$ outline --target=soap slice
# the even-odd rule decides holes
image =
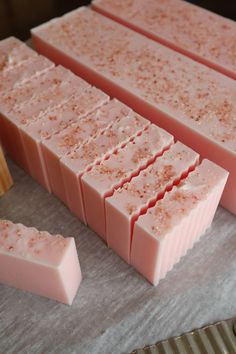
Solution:
[[[13,184],[13,181],[8,168],[3,152],[1,145],[0,146],[0,198],[6,192],[10,189]]]
[[[136,137],[123,148],[119,149],[116,153],[111,155],[108,159],[104,160],[98,165],[94,166],[92,170],[85,173],[84,174],[81,179],[83,196],[84,200],[86,219],[89,226],[101,237],[106,241],[105,199],[113,194],[114,190],[120,187],[148,165],[153,162],[158,155],[162,154],[164,150],[168,149],[173,142],[173,136],[155,125],[151,124],[142,134]]]
[[[125,1],[119,0],[93,0],[92,7],[99,12],[139,32],[156,41],[164,44],[194,59],[219,71],[235,79],[236,79],[236,62],[235,57],[236,35],[236,25],[235,21],[225,18],[207,10],[181,0],[164,0],[160,1],[152,0],[145,0],[145,4],[140,0]]]
[[[35,171],[30,167],[30,159],[28,162],[24,146],[23,139],[21,133],[21,129],[34,121],[41,119],[45,114],[54,108],[60,106],[78,92],[83,90],[89,86],[85,81],[79,78],[66,69],[55,70],[58,76],[46,90],[46,88],[40,93],[36,94],[33,98],[21,105],[15,105],[5,116],[5,141],[7,141],[7,145],[6,149],[11,157],[21,166],[27,170],[30,173]],[[36,180],[49,190],[50,188],[47,180],[40,178]],[[49,84],[53,76],[50,72],[48,80]],[[31,81],[32,87],[35,87],[35,82]],[[33,177],[37,178],[37,174]]]
[[[211,224],[228,176],[228,172],[208,160],[203,160],[200,166],[184,180],[170,192],[166,193],[163,199],[159,201],[135,222],[131,252],[131,264],[154,285],[157,285],[160,279],[164,278],[166,274],[173,266],[194,244]]]
[[[80,8],[58,19],[38,27],[32,31],[34,42],[38,50],[57,62],[61,62],[94,85],[102,89],[112,97],[116,97],[127,104],[137,112],[172,134],[179,140],[198,152],[202,157],[213,161],[230,172],[221,202],[224,207],[236,214],[236,126],[235,122],[236,110],[236,81],[187,57],[107,18],[88,8]],[[212,30],[216,36],[214,25]],[[126,7],[128,2],[123,2]]]
[[[163,197],[164,193],[172,188],[174,184],[178,184],[181,179],[186,177],[187,173],[193,169],[198,162],[199,155],[189,148],[178,141],[177,143],[171,146],[169,150],[164,152],[162,156],[157,158],[154,163],[150,165],[137,176],[117,190],[112,196],[106,199],[105,206],[107,229],[106,228],[108,246],[112,248],[115,252],[127,262],[130,263],[130,253],[132,238],[133,228],[135,220],[159,199]]]
[[[23,84],[31,79],[36,76],[41,74],[45,72],[54,66],[54,64],[43,56],[35,56],[31,58],[8,70],[0,72],[0,92],[5,93],[9,90],[16,88],[18,86]]]
[[[84,211],[83,199],[80,180],[83,173],[87,171],[104,159],[108,157],[120,147],[124,146],[127,142],[140,133],[151,123],[131,110],[131,112],[127,115],[121,115],[120,119],[117,119],[112,126],[105,130],[95,137],[79,147],[71,153],[65,156],[60,160],[63,179],[66,192],[67,204],[71,211],[81,220],[86,224],[86,219]]]
[[[14,37],[9,37],[5,39],[0,41],[0,73],[1,73],[8,70],[29,59],[35,57],[37,57],[37,53],[29,47],[24,43]]]
[[[86,95],[78,101],[76,107],[72,107],[72,113],[69,110],[61,115],[64,120],[71,117],[75,120],[77,119],[77,122],[63,130],[58,134],[53,135],[49,138],[43,139],[42,146],[43,157],[46,164],[48,177],[50,181],[52,192],[66,204],[67,202],[65,189],[60,166],[60,159],[71,152],[79,146],[83,144],[109,126],[119,117],[123,114],[127,115],[131,110],[126,106],[116,100],[112,100],[106,104],[102,105],[109,98],[94,87],[90,92],[86,91]],[[96,108],[94,103],[98,103],[102,106],[96,109],[93,113],[87,114]],[[93,102],[94,98],[99,98],[99,101]]]
[[[0,282],[5,284],[59,301],[66,304],[71,304],[77,292],[81,279],[81,272],[75,244],[74,238],[65,238],[60,235],[51,235],[47,232],[43,232],[39,231],[34,228],[29,228],[21,224],[14,224],[10,221],[0,220]]]

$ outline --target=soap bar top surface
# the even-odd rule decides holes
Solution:
[[[169,146],[173,141],[173,137],[167,132],[155,125],[151,124],[140,136],[135,137],[135,139],[127,144],[124,148],[119,149],[116,154],[111,155],[109,158],[101,162],[101,164],[94,166],[94,168],[83,176],[83,180],[90,184],[97,189],[98,189],[101,194],[106,192],[121,181],[130,177],[130,173],[137,168],[142,165],[142,161],[149,161],[149,159],[153,159],[158,153],[162,152],[164,148]]]
[[[64,164],[73,171],[78,174],[88,168],[90,164],[98,160],[96,159],[101,159],[107,154],[112,153],[114,149],[120,147],[123,143],[128,141],[132,136],[138,134],[138,132],[143,130],[147,126],[149,125],[149,121],[132,111],[129,112],[129,113],[122,116],[114,122],[112,126],[102,132],[97,136],[90,140],[86,143],[79,147],[74,151],[67,155],[62,159],[63,164]]]
[[[102,129],[107,127],[110,125],[123,114],[126,115],[132,111],[128,107],[115,99],[113,99],[104,105],[100,107],[93,112],[89,114],[75,123],[63,130],[58,134],[53,135],[51,138],[47,139],[44,143],[50,150],[60,157],[72,151],[75,147],[89,139],[97,135]],[[79,117],[81,112],[82,107],[85,109],[86,107],[77,106],[73,111],[77,112],[77,117]],[[101,91],[94,88],[95,93],[100,95]],[[85,103],[87,103],[86,96],[85,98]]]
[[[52,235],[45,231],[39,231],[34,228],[29,228],[21,224],[13,224],[12,222],[5,220],[0,220],[0,252],[4,253],[9,255],[9,253],[17,257],[27,259],[27,260],[41,263],[45,263],[55,267],[60,264],[67,246],[69,238],[65,239],[62,235]]]
[[[161,110],[183,122],[190,127],[235,153],[236,149],[236,125],[235,121],[236,113],[236,82],[229,78],[168,48],[145,37],[87,8],[80,8],[59,19],[40,26],[32,31],[34,35],[59,49],[110,79]]]
[[[8,37],[8,38],[1,41],[0,42],[0,73],[7,70],[24,61],[37,56],[37,53],[26,45],[26,44],[14,37]]]
[[[129,1],[123,0],[94,0],[93,3],[96,8],[103,10],[112,15],[130,23],[147,32],[153,35],[169,42],[178,47],[191,52],[212,62],[223,66],[236,74],[236,57],[235,53],[236,43],[236,22],[222,17],[192,4],[179,0],[145,0],[145,3],[141,0],[133,0]]]
[[[149,233],[155,237],[159,238],[163,237],[176,226],[181,218],[189,214],[192,209],[200,202],[206,199],[209,193],[222,182],[226,181],[228,174],[228,172],[222,168],[208,160],[204,160],[194,171],[189,174],[187,178],[181,181],[179,185],[174,187],[170,192],[166,193],[164,198],[156,203],[156,205],[148,210],[146,214],[140,217],[137,223],[142,225]]]

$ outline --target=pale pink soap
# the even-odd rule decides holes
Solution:
[[[66,194],[60,166],[60,159],[71,152],[75,149],[89,140],[111,125],[115,120],[121,117],[121,114],[127,115],[131,110],[123,104],[115,100],[113,100],[103,105],[95,110],[96,106],[91,104],[94,98],[90,95],[80,102],[80,103],[72,113],[76,115],[77,122],[63,130],[58,134],[53,135],[49,138],[43,140],[42,147],[43,157],[45,161],[48,175],[53,193],[58,197],[66,204],[67,204]],[[99,97],[101,92],[94,88],[93,87],[94,97]],[[107,100],[108,96],[103,96],[103,102]],[[92,98],[90,103],[88,97]],[[90,113],[89,112],[94,110],[94,112]]]
[[[189,171],[193,170],[199,159],[199,155],[189,148],[178,141],[177,143],[171,146],[162,156],[157,158],[154,163],[150,165],[137,176],[133,178],[121,188],[115,191],[113,195],[105,200],[106,224],[106,233],[108,246],[112,248],[116,253],[130,264],[130,253],[133,234],[134,223],[138,218],[144,212],[159,199],[162,198],[165,192],[172,189],[173,185],[178,184],[181,179],[185,178]]]
[[[98,165],[94,166],[92,170],[84,173],[81,179],[85,210],[86,219],[89,226],[101,237],[106,241],[106,228],[105,205],[105,199],[113,194],[116,189],[120,187],[143,169],[153,162],[158,155],[162,154],[164,150],[168,149],[173,142],[173,136],[155,125],[151,124],[142,134],[136,137],[123,148],[119,149],[116,153],[111,155],[108,159],[104,160]]]
[[[14,37],[9,37],[5,39],[0,41],[0,73],[12,68],[25,61],[34,57],[37,57],[37,53],[26,45],[26,44]]]
[[[143,131],[150,123],[145,119],[134,112],[131,111],[128,115],[124,115],[115,121],[113,125],[109,127],[93,138],[86,143],[82,145],[69,154],[63,157],[60,161],[63,179],[66,192],[67,204],[71,211],[85,223],[86,223],[86,219],[84,209],[84,204],[81,186],[81,178],[84,173],[116,151],[119,148],[125,145],[130,140]]]
[[[165,194],[164,198],[156,203],[154,207],[150,208],[145,215],[140,216],[134,225],[133,238],[131,250],[131,264],[154,285],[157,285],[160,279],[164,278],[166,274],[193,245],[211,224],[228,176],[228,172],[215,164],[207,160],[203,160],[200,166],[197,167],[195,171],[190,173],[189,176],[171,191]]]
[[[166,45],[194,59],[219,71],[235,79],[236,79],[236,58],[235,54],[236,42],[236,25],[235,21],[224,18],[216,14],[181,0],[145,0],[145,4],[142,0],[134,0],[130,1],[120,0],[93,0],[93,9],[145,35],[150,38]]]
[[[19,158],[22,154],[26,160],[26,170],[30,173],[35,170],[31,166],[32,161],[25,156],[24,145],[22,139],[21,129],[32,122],[40,119],[47,113],[54,108],[59,106],[65,102],[78,92],[90,86],[85,81],[79,78],[64,68],[64,73],[60,79],[60,71],[58,71],[58,78],[52,86],[48,89],[46,89],[39,94],[23,104],[15,106],[7,113],[5,122],[6,132],[7,147],[6,149],[12,158],[22,166],[19,162]],[[49,189],[48,182],[43,180],[43,186]],[[20,150],[17,150],[17,143]],[[38,180],[41,184],[42,181]]]
[[[9,90],[13,89],[18,86],[23,84],[33,78],[33,77],[45,72],[54,66],[54,64],[43,56],[34,56],[34,57],[22,62],[22,63],[8,70],[0,72],[0,92],[5,93]]]
[[[14,224],[10,221],[0,220],[0,283],[1,283],[56,300],[66,304],[71,304],[77,292],[81,279],[81,272],[76,248],[74,238],[65,238],[60,235],[51,235],[47,232],[41,232],[33,228],[29,228],[21,224]]]
[[[71,126],[72,123],[80,121],[84,116],[106,102],[108,100],[108,96],[101,91],[95,88],[90,88],[86,89],[82,86],[76,85],[76,95],[74,96],[63,104],[48,112],[41,118],[27,125],[21,127],[21,133],[26,156],[29,166],[31,176],[44,186],[47,179],[52,192],[56,194],[52,184],[49,171],[54,170],[50,163],[46,166],[46,162],[44,157],[42,143],[48,141],[51,136],[56,136],[58,132],[63,131],[66,127]],[[56,178],[55,184],[60,183],[61,179],[60,170],[59,168],[59,176],[55,170],[56,175],[55,180]],[[69,90],[65,89],[65,94],[67,94]]]
[[[236,114],[236,81],[225,76],[213,70],[135,32],[87,8],[80,8],[53,22],[48,23],[32,31],[33,39],[38,50],[49,57],[70,67],[78,74],[96,86],[101,88],[111,96],[116,97],[130,106],[137,112],[168,131],[178,139],[198,152],[202,156],[214,161],[230,172],[228,180],[221,201],[222,205],[236,214]]]

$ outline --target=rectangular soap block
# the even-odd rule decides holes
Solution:
[[[235,79],[236,79],[236,62],[235,57],[236,35],[236,22],[226,18],[182,0],[164,0],[160,1],[152,0],[146,0],[145,3],[141,0],[123,1],[125,0],[93,0],[92,5],[93,9],[110,18],[146,36],[196,60]]]
[[[195,171],[191,172],[188,177],[166,194],[163,199],[159,201],[135,222],[134,227],[131,251],[131,264],[154,285],[158,283],[181,257],[187,252],[211,224],[213,218],[224,187],[228,176],[228,172],[208,160],[203,160],[200,166],[197,167]]]
[[[21,224],[14,224],[10,221],[0,220],[0,283],[8,285],[43,296],[59,301],[66,304],[72,304],[74,298],[76,294],[81,281],[81,273],[74,237],[65,238],[60,235],[51,235],[45,231],[39,231],[34,228],[29,228]]]
[[[8,191],[12,186],[13,185],[13,181],[8,168],[3,152],[1,145],[0,146],[0,197]]]
[[[65,189],[61,171],[60,162],[61,158],[74,150],[79,146],[85,143],[92,138],[111,125],[122,113],[126,114],[130,113],[130,109],[116,100],[112,100],[107,103],[109,97],[94,88],[89,94],[86,90],[86,96],[82,97],[81,101],[76,108],[72,107],[72,112],[67,112],[68,116],[72,116],[78,120],[76,122],[57,134],[52,135],[51,137],[47,138],[42,141],[42,150],[52,191],[59,198],[66,204],[67,202]],[[97,110],[93,102],[93,98],[100,98],[99,102],[104,104],[97,104]],[[63,119],[65,119],[65,111],[63,114]]]
[[[65,156],[60,160],[62,175],[66,192],[67,204],[70,210],[86,224],[86,219],[84,209],[84,204],[81,186],[81,179],[82,175],[104,159],[109,157],[112,153],[116,152],[118,148],[125,146],[127,142],[143,131],[150,123],[145,119],[132,111],[127,114],[121,114],[112,125],[90,140],[86,143],[82,145],[69,154]]]
[[[24,43],[14,37],[9,37],[5,39],[0,41],[0,73],[7,71],[9,69],[11,69],[16,66],[34,57],[37,57],[37,53]]]
[[[142,169],[144,169],[155,160],[156,157],[162,154],[164,150],[168,149],[173,142],[173,136],[155,125],[151,124],[142,134],[136,137],[130,142],[107,159],[103,160],[100,164],[93,167],[93,169],[83,174],[81,180],[84,202],[86,219],[89,226],[102,238],[106,241],[106,228],[105,205],[105,198],[110,197],[116,189],[122,187],[122,185],[130,180],[134,176],[138,175]]]
[[[106,92],[112,97],[116,97],[127,104],[137,112],[168,131],[181,141],[195,150],[203,157],[213,161],[230,172],[221,202],[224,207],[236,214],[236,126],[235,122],[236,110],[236,81],[201,64],[113,21],[88,8],[80,8],[58,19],[38,27],[32,31],[33,40],[37,49],[53,60],[61,63]]]
[[[51,140],[50,137],[57,137],[59,132],[63,132],[66,127],[70,127],[75,121],[79,125],[82,118],[103,104],[109,99],[108,96],[101,91],[95,88],[90,88],[86,89],[82,86],[76,85],[76,94],[63,104],[54,108],[48,112],[40,119],[38,119],[28,125],[21,127],[21,133],[25,152],[29,166],[31,176],[44,186],[45,182],[48,178],[48,183],[52,192],[65,201],[63,190],[61,188],[58,194],[53,185],[60,183],[61,179],[60,170],[55,172],[54,167],[50,162],[48,165],[44,157],[48,155],[43,154],[43,143]],[[50,171],[53,170],[56,175],[54,181],[50,177]],[[65,90],[65,94],[67,94],[68,90]]]
[[[127,262],[130,263],[130,253],[133,235],[134,224],[141,214],[145,213],[148,208],[154,204],[158,199],[162,198],[166,191],[172,190],[173,186],[179,183],[181,179],[185,178],[189,171],[193,170],[199,159],[199,155],[191,149],[179,142],[173,145],[144,170],[141,171],[138,176],[133,177],[130,182],[124,184],[121,188],[117,189],[111,197],[106,198],[105,202],[106,222],[106,233],[108,246],[114,250],[117,254]]]

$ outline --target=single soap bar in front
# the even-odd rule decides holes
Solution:
[[[236,59],[235,55],[236,39],[236,22],[231,20],[182,0],[163,0],[159,1],[153,0],[134,0],[130,1],[120,0],[93,0],[92,4],[92,8],[105,15],[137,31],[156,41],[168,46],[198,61],[235,79],[236,79]]]
[[[111,96],[119,99],[128,105],[137,112],[172,134],[175,138],[199,153],[201,157],[211,160],[230,172],[221,200],[221,204],[236,215],[236,126],[235,122],[236,110],[236,81],[214,70],[140,34],[88,8],[82,7],[60,18],[42,25],[32,31],[33,39],[36,49],[51,59],[68,67],[94,85],[102,89]]]
[[[131,181],[125,184],[114,192],[113,196],[106,199],[105,203],[105,207],[107,226],[106,230],[108,246],[112,248],[116,253],[130,264],[130,251],[132,242],[134,222],[152,205],[167,192],[173,188],[173,185],[178,184],[181,179],[185,178],[189,171],[194,169],[199,160],[199,155],[191,149],[179,142],[173,145],[145,169],[141,171],[138,175],[132,178]]]
[[[10,221],[0,220],[0,283],[1,283],[53,299],[66,304],[72,304],[74,298],[76,294],[81,281],[81,271],[76,248],[74,238],[65,238],[60,235],[51,235],[45,231],[39,231],[34,228],[29,228],[21,224],[14,224]]]
[[[124,147],[120,149],[114,154],[112,154],[109,158],[104,160],[98,165],[94,166],[92,170],[85,173],[81,179],[85,208],[86,219],[89,226],[101,237],[106,241],[106,229],[105,206],[105,199],[113,194],[114,190],[120,187],[147,166],[154,161],[157,156],[162,154],[164,150],[168,149],[173,142],[173,136],[155,125],[151,124],[142,134],[136,137]]]
[[[190,173],[187,178],[165,195],[163,199],[158,201],[153,207],[149,209],[145,215],[141,215],[134,225],[133,237],[131,251],[131,264],[154,285],[157,285],[160,279],[164,278],[166,274],[193,245],[211,224],[223,190],[228,176],[228,172],[208,160],[204,160],[196,169],[196,170]]]

